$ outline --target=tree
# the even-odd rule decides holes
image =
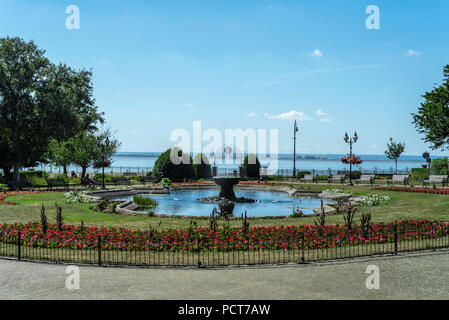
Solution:
[[[194,168],[192,162],[193,162],[191,157],[189,154],[185,153],[179,147],[175,147],[167,150],[159,156],[155,163],[153,172],[153,176],[159,179],[168,178],[173,181],[180,180],[189,179],[193,179],[196,177]]]
[[[107,137],[111,143],[104,147],[104,158],[106,159],[111,158],[114,153],[118,150],[121,144],[118,140],[114,138],[109,128],[98,134],[95,134],[89,131],[83,131],[67,141],[65,146],[70,152],[70,162],[81,167],[82,171],[81,177],[84,178],[86,174],[87,169],[102,159],[102,149],[100,144],[96,141],[100,140],[104,141]]]
[[[433,159],[431,163],[431,174],[436,175],[447,175],[448,173],[448,159],[446,156],[445,158],[441,158]]]
[[[395,162],[395,167],[396,167],[395,171],[397,174],[397,164],[398,160],[405,149],[405,143],[398,143],[394,142],[392,138],[390,138],[390,143],[387,143],[387,149],[385,153],[390,160],[394,160]]]
[[[427,92],[423,95],[424,101],[419,108],[417,114],[412,114],[413,118],[413,123],[418,132],[425,135],[423,139],[426,143],[430,143],[432,150],[448,148],[449,146],[449,65],[446,65],[443,71],[444,77],[441,85],[434,87],[432,91]]]
[[[43,161],[46,163],[50,163],[58,167],[63,167],[64,174],[67,174],[67,167],[72,164],[73,159],[71,150],[68,145],[68,141],[60,142],[55,140],[51,140],[49,144],[48,149],[44,156],[45,160]]]
[[[255,178],[259,179],[260,177],[260,163],[256,155],[254,154],[248,154],[244,159],[243,166],[242,164],[244,175],[249,178]]]
[[[92,98],[91,73],[87,71],[76,72],[64,65],[55,66],[44,56],[45,51],[38,48],[34,41],[26,42],[19,38],[0,38],[0,135],[2,152],[5,156],[2,160],[2,167],[14,169],[14,186],[19,187],[19,168],[34,166],[42,160],[51,140],[64,141],[82,130],[92,129],[97,121],[102,121],[102,115],[98,113]]]

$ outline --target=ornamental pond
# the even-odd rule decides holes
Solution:
[[[243,197],[257,200],[256,202],[246,203],[236,203],[233,212],[234,216],[241,216],[241,214],[247,212],[248,217],[277,217],[288,216],[298,209],[302,211],[306,215],[313,214],[313,209],[319,207],[322,199],[317,197],[290,197],[287,193],[276,191],[254,190],[237,190],[234,191],[237,198]],[[204,203],[197,200],[206,197],[212,197],[217,195],[217,189],[210,189],[208,190],[173,190],[167,194],[141,194],[141,196],[150,197],[158,201],[158,206],[155,210],[156,213],[171,215],[196,216],[210,216],[214,208],[219,209],[219,203]],[[133,195],[127,196],[119,196],[110,199],[118,201],[133,200]],[[331,201],[323,200],[324,203],[331,203]]]

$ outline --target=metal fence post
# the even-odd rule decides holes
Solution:
[[[102,265],[101,254],[101,236],[98,236],[98,265],[100,266]]]
[[[302,233],[301,238],[301,259],[300,263],[305,263],[305,237],[304,233]]]
[[[398,226],[396,223],[394,226],[394,254],[397,255],[398,253]]]
[[[21,259],[21,233],[19,230],[18,235],[17,242],[18,246],[18,250],[17,252],[19,262]]]

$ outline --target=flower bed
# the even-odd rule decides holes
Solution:
[[[447,222],[443,222],[424,220],[406,220],[398,222],[374,224],[370,226],[370,231],[364,236],[363,226],[354,226],[350,232],[345,225],[331,225],[321,228],[313,225],[295,226],[280,226],[256,227],[250,228],[246,235],[240,227],[223,227],[213,231],[208,227],[194,227],[179,229],[168,229],[163,231],[147,230],[132,230],[124,228],[116,228],[78,227],[65,224],[61,232],[55,224],[50,225],[44,237],[40,223],[17,224],[6,224],[0,225],[0,240],[5,243],[17,243],[18,232],[21,231],[21,242],[23,246],[45,248],[94,249],[98,248],[98,239],[101,238],[101,245],[104,250],[160,251],[177,252],[208,251],[222,251],[276,249],[299,249],[301,239],[304,234],[306,249],[317,249],[382,243],[394,241],[394,225],[398,224],[398,241],[404,241],[439,238],[448,234],[449,226]]]
[[[399,187],[378,187],[374,189],[379,190],[390,191],[411,192],[420,193],[439,194],[449,194],[449,188],[441,188],[421,187],[403,187],[397,186]]]
[[[366,199],[361,199],[359,202],[360,205],[365,206],[381,206],[387,204],[391,199],[391,197],[385,195],[373,194],[369,194]]]

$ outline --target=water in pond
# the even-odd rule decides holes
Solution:
[[[286,216],[291,215],[294,209],[300,209],[306,214],[313,214],[313,209],[320,206],[322,200],[318,198],[290,198],[287,193],[255,190],[235,190],[235,196],[255,199],[261,202],[236,204],[234,210],[234,215],[239,216],[246,211],[249,217],[278,216]],[[155,212],[161,214],[195,216],[209,216],[214,208],[218,208],[219,204],[205,203],[200,203],[197,199],[218,195],[219,190],[186,190],[180,191],[176,190],[166,195],[151,195],[151,198],[156,199],[159,204]],[[115,198],[112,200],[132,200],[133,196],[123,196],[125,197]]]

